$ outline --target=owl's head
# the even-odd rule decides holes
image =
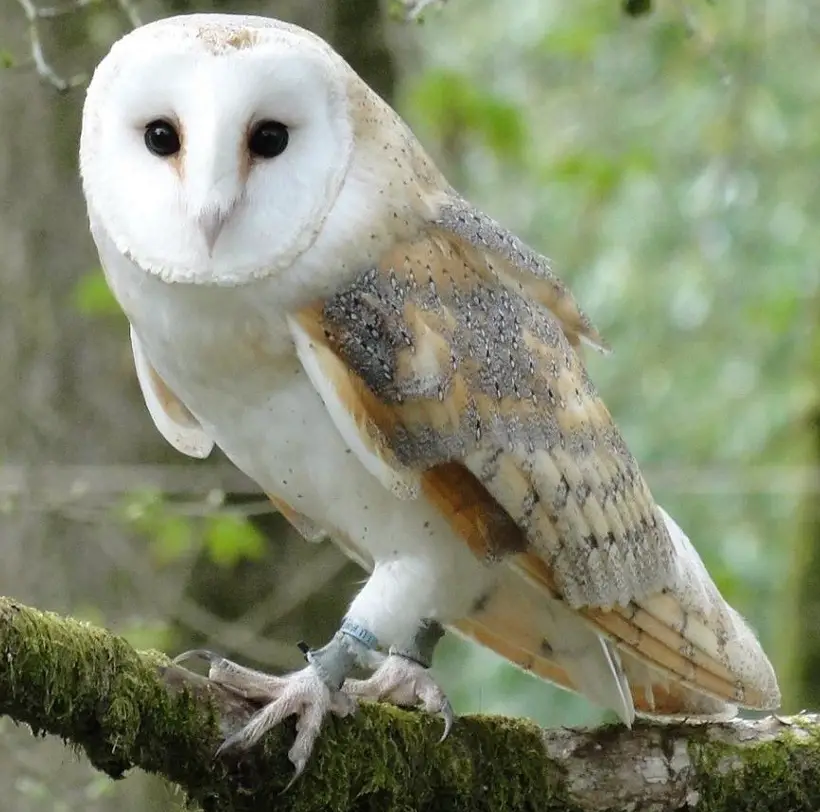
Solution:
[[[83,185],[94,227],[104,229],[119,251],[147,271],[170,281],[234,284],[268,275],[287,266],[311,246],[339,195],[351,158],[354,143],[347,96],[352,70],[324,41],[301,29],[269,19],[208,14],[170,18],[138,28],[115,44],[96,70],[86,95],[80,151]]]

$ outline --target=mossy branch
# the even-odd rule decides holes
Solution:
[[[488,717],[461,717],[447,743],[438,745],[439,720],[379,705],[367,705],[356,719],[330,722],[305,775],[287,792],[281,793],[292,774],[286,755],[294,727],[286,725],[241,759],[213,759],[220,738],[242,725],[256,707],[171,663],[158,652],[137,652],[121,638],[87,624],[32,609],[0,597],[0,713],[30,725],[36,734],[54,734],[83,751],[97,768],[116,778],[134,766],[157,773],[180,785],[206,811],[330,810],[471,810],[587,810],[662,809],[812,811],[820,808],[820,717],[815,715],[710,725],[642,724],[632,731],[614,726],[591,731],[543,731],[528,722]]]

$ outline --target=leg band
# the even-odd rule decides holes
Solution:
[[[324,646],[317,650],[308,651],[305,656],[307,661],[316,671],[324,683],[333,691],[338,691],[341,687],[349,673],[355,668],[358,660],[358,653],[356,649],[361,645],[340,631]]]
[[[334,691],[339,690],[349,674],[357,665],[370,666],[374,665],[371,661],[374,656],[383,657],[383,655],[377,655],[378,640],[369,630],[345,617],[339,630],[325,646],[317,650],[303,650],[306,659],[314,668],[325,683]]]
[[[364,627],[348,618],[344,618],[340,628],[340,632],[352,638],[370,650],[377,650],[379,645],[378,640],[374,634]]]
[[[389,651],[390,655],[399,655],[415,662],[428,669],[431,665],[434,649],[444,633],[443,627],[436,620],[423,619],[412,639],[406,646],[396,647],[391,647]]]

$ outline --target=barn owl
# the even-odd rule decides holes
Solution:
[[[263,701],[259,713],[222,747],[247,748],[287,715],[299,717],[290,759],[302,771],[327,713],[348,714],[362,697],[418,706],[443,716],[445,736],[454,716],[449,701],[428,670],[438,639],[450,628],[541,677],[615,711],[627,725],[639,714],[721,716],[740,706],[770,710],[780,704],[777,679],[753,632],[721,596],[685,533],[656,502],[585,369],[581,345],[604,348],[604,341],[545,259],[453,190],[400,117],[320,37],[273,19],[199,13],[154,22],[124,36],[99,65],[87,90],[80,148],[81,171],[90,225],[109,284],[129,321],[137,377],[155,426],[178,451],[201,459],[216,446],[265,490],[279,509],[307,539],[330,538],[370,572],[330,642],[306,652],[306,667],[285,677],[262,674],[205,651],[211,678]],[[365,679],[349,679],[355,668],[365,668]]]

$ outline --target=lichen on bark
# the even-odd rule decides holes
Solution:
[[[293,772],[286,755],[293,738],[293,724],[284,724],[242,757],[213,758],[220,739],[246,722],[257,706],[173,664],[160,652],[137,652],[119,637],[87,624],[39,611],[0,597],[0,713],[30,725],[36,733],[57,735],[86,754],[96,767],[115,778],[136,766],[176,782],[205,812],[344,811],[408,812],[414,810],[481,812],[684,809],[718,812],[817,810],[820,806],[820,721],[814,716],[712,724],[639,724],[631,731],[615,724],[594,730],[543,730],[524,720],[476,716],[460,717],[448,741],[439,745],[440,720],[382,705],[367,704],[354,719],[329,720],[305,775],[283,795]]]
[[[770,717],[764,722],[728,737],[720,728],[704,730],[703,738],[690,740],[689,750],[698,779],[692,790],[692,800],[697,809],[705,811],[760,812],[764,810],[820,810],[820,729],[817,724],[807,725],[798,721]]]

